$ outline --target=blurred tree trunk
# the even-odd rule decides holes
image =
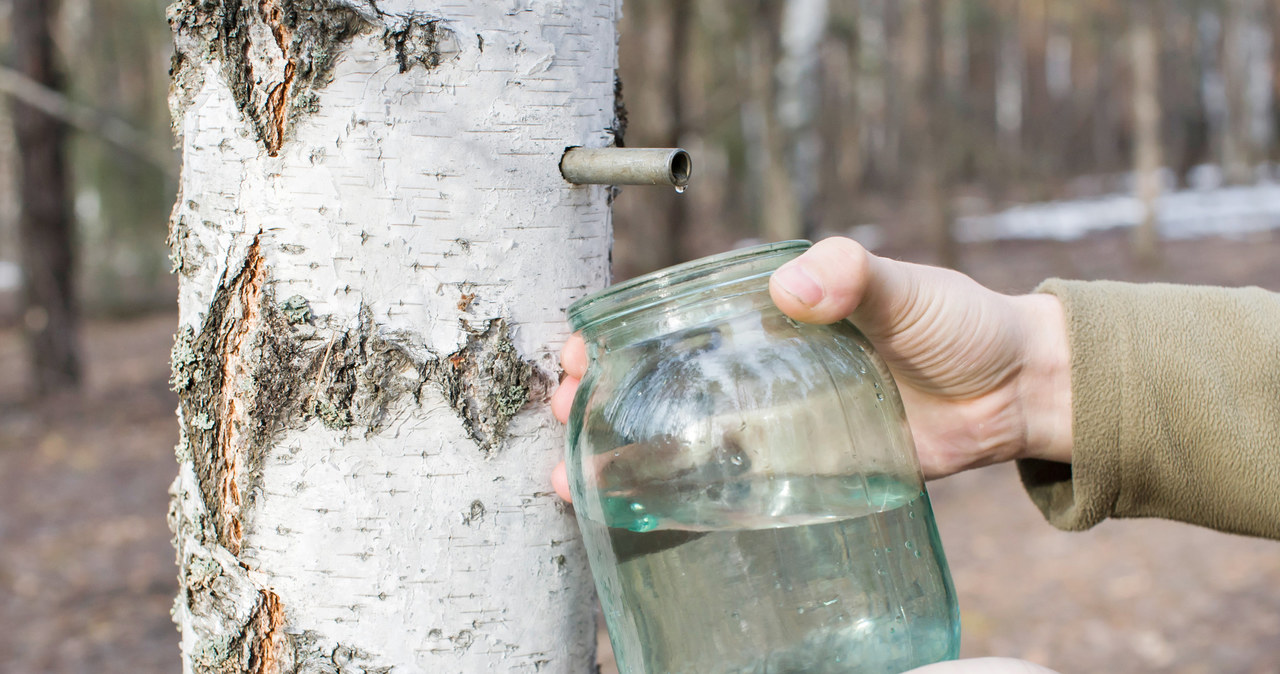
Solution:
[[[1222,63],[1222,41],[1223,29],[1221,12],[1211,5],[1199,9],[1197,17],[1197,73],[1199,77],[1198,87],[1201,107],[1204,111],[1206,143],[1211,149],[1206,159],[1222,166],[1225,162],[1226,149],[1224,140],[1228,126],[1227,117],[1229,112]]]
[[[888,48],[885,0],[859,0],[857,18],[856,97],[861,140],[859,145],[862,174],[870,174],[873,181],[882,181],[887,172],[886,166],[890,143],[887,119],[889,115],[888,76]]]
[[[1270,116],[1268,122],[1269,127],[1272,131],[1268,156],[1272,162],[1280,162],[1280,132],[1280,44],[1276,43],[1280,40],[1280,3],[1268,3],[1267,14],[1267,27],[1271,41],[1270,48],[1270,70],[1271,80],[1269,84],[1271,90],[1270,97]]]
[[[778,82],[774,76],[777,60],[778,21],[765,4],[761,4],[751,20],[753,27],[747,39],[747,51],[750,64],[748,81],[750,100],[744,107],[743,120],[744,138],[749,151],[753,179],[759,187],[757,193],[761,195],[758,212],[761,219],[759,233],[767,241],[794,239],[802,232],[797,203],[788,172],[786,154],[786,136],[777,115],[780,97]]]
[[[857,34],[858,11],[855,3],[843,2],[831,6],[833,25],[838,27],[832,47],[824,57],[828,90],[824,91],[823,126],[822,137],[827,139],[834,151],[823,152],[824,174],[819,184],[824,203],[823,214],[826,230],[841,230],[849,226],[854,215],[864,170],[864,124],[859,95],[861,85],[858,64],[858,45],[861,39]]]
[[[66,128],[59,120],[25,103],[14,100],[13,120],[19,159],[19,229],[23,290],[24,332],[31,356],[34,391],[39,396],[76,386],[82,378],[78,344],[78,316],[74,286],[76,260],[65,146]],[[60,91],[64,81],[56,65],[51,30],[57,3],[49,0],[13,0],[11,14],[13,52],[16,70],[49,89]]]
[[[1018,40],[1023,70],[1023,135],[1026,146],[1036,148],[1035,153],[1029,153],[1025,165],[1030,169],[1028,177],[1043,186],[1051,177],[1051,167],[1059,160],[1047,152],[1050,138],[1060,135],[1062,119],[1055,111],[1047,84],[1048,44],[1048,13],[1045,0],[1018,0]],[[1035,198],[1043,198],[1044,189]]]
[[[1157,203],[1161,190],[1161,171],[1162,161],[1160,141],[1161,116],[1158,86],[1159,78],[1159,44],[1151,0],[1131,0],[1130,19],[1130,43],[1132,70],[1134,137],[1134,165],[1138,197],[1141,204],[1143,216],[1133,235],[1133,248],[1136,258],[1145,265],[1154,265],[1160,258],[1157,210]]]
[[[944,63],[944,76],[946,95],[960,98],[966,93],[964,89],[970,65],[970,50],[968,28],[969,1],[960,2],[947,2],[943,4],[943,28],[942,47]]]
[[[1223,79],[1225,86],[1226,111],[1222,139],[1222,167],[1229,182],[1235,184],[1247,183],[1251,177],[1250,160],[1245,130],[1245,120],[1247,105],[1247,60],[1248,52],[1245,40],[1247,14],[1244,0],[1227,0],[1222,46]]]
[[[777,114],[784,140],[786,178],[795,212],[789,223],[793,230],[779,233],[774,238],[815,238],[817,231],[814,208],[820,177],[818,173],[822,164],[822,145],[816,125],[822,99],[819,60],[823,39],[826,33],[829,10],[827,0],[788,0],[784,5],[781,27],[781,58],[776,69],[779,83]]]
[[[921,138],[923,160],[918,170],[920,189],[926,209],[926,218],[939,264],[951,268],[958,267],[958,250],[951,224],[950,191],[950,168],[952,164],[946,131],[949,113],[944,79],[943,30],[943,0],[925,0],[925,59],[921,101],[924,112],[924,126]]]
[[[1259,66],[1266,56],[1260,46],[1259,33],[1263,20],[1261,0],[1227,0],[1223,43],[1223,65],[1226,101],[1225,127],[1223,133],[1223,168],[1229,182],[1239,184],[1253,182],[1253,167],[1258,163],[1260,156],[1255,140],[1267,132],[1257,130],[1258,109],[1266,107],[1266,102],[1258,100],[1266,93],[1266,75],[1259,72]]]
[[[563,432],[541,405],[554,378],[565,306],[608,280],[609,188],[568,185],[556,169],[566,145],[605,146],[614,140],[617,0],[546,0],[516,13],[497,3],[457,3],[438,17],[426,2],[373,5],[274,0],[250,3],[181,0],[169,10],[176,37],[172,101],[184,165],[170,233],[180,286],[179,329],[171,358],[182,433],[169,519],[178,552],[181,591],[173,611],[181,630],[184,672],[585,672],[594,669],[593,594],[576,526],[546,482],[562,452]]]
[[[1021,42],[1020,4],[1015,0],[1004,0],[1001,5],[1002,11],[999,32],[999,45],[996,82],[996,111],[999,143],[1005,155],[1017,159],[1021,156],[1022,132],[1024,121],[1025,57]]]

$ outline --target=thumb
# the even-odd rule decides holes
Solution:
[[[803,254],[779,268],[770,278],[770,292],[774,302],[785,314],[801,322],[824,324],[835,322],[849,316],[862,301],[872,277],[872,256],[862,245],[848,238],[836,237],[820,241]]]

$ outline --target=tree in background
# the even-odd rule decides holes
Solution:
[[[638,202],[625,193],[619,200],[617,267],[621,277],[644,272],[671,261],[713,252],[748,238],[777,239],[805,234],[847,234],[856,225],[876,243],[896,249],[932,250],[928,261],[962,264],[965,247],[951,243],[948,234],[955,217],[978,216],[1029,202],[1083,199],[1132,191],[1136,146],[1153,138],[1161,150],[1158,162],[1174,170],[1181,186],[1211,187],[1221,174],[1230,182],[1254,182],[1280,150],[1275,131],[1280,87],[1280,5],[1259,0],[1223,0],[1153,4],[1157,59],[1153,94],[1163,122],[1141,127],[1137,122],[1129,13],[1134,0],[843,0],[836,2],[794,1],[701,0],[689,5],[679,26],[679,59],[662,52],[673,29],[668,1],[629,4],[622,40],[622,76],[633,118],[628,141],[639,146],[669,143],[669,128],[652,122],[671,116],[658,106],[676,99],[669,92],[679,87],[680,143],[694,151],[699,167],[699,183],[679,200],[689,226],[675,237],[663,225],[679,220],[657,214],[670,195]],[[654,252],[673,238],[681,244],[665,254]],[[796,186],[815,189],[798,199]]]
[[[1157,201],[1161,191],[1161,176],[1162,158],[1160,146],[1160,130],[1161,124],[1158,87],[1159,75],[1159,43],[1155,23],[1153,3],[1146,0],[1134,0],[1130,10],[1130,46],[1132,58],[1132,84],[1134,132],[1134,168],[1137,195],[1142,206],[1142,220],[1134,230],[1133,243],[1134,254],[1143,264],[1152,265],[1159,260],[1159,243]]]
[[[576,527],[545,481],[563,448],[562,431],[538,401],[554,381],[557,345],[566,335],[563,310],[574,299],[606,283],[610,240],[609,189],[568,185],[557,168],[567,145],[604,146],[614,140],[617,0],[540,0],[511,3],[377,3],[299,0],[181,0],[169,10],[177,41],[171,97],[184,160],[170,234],[180,283],[179,328],[172,355],[182,431],[170,518],[179,558],[181,591],[174,608],[187,672],[585,672],[594,667],[593,593]]]
[[[66,130],[62,122],[47,113],[20,100],[15,100],[12,114],[20,167],[18,171],[20,257],[22,272],[22,321],[33,367],[32,381],[35,394],[44,395],[75,387],[82,379],[78,342],[78,318],[74,285],[76,260],[65,148]],[[13,51],[16,70],[31,80],[57,92],[64,82],[55,61],[51,24],[58,4],[49,0],[13,0],[11,13]]]

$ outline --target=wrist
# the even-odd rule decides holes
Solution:
[[[1025,444],[1018,458],[1033,458],[1065,463],[1071,463],[1073,442],[1070,356],[1065,311],[1061,302],[1053,294],[1037,293],[1017,298],[1022,310],[1025,355],[1018,379],[1018,386],[1025,429]]]

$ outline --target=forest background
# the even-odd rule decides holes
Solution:
[[[683,146],[694,156],[695,176],[688,192],[626,187],[615,201],[615,279],[754,241],[848,235],[887,256],[955,267],[1002,291],[1023,293],[1048,276],[1280,286],[1280,2],[1261,0],[1134,2],[1118,0],[627,0],[620,44],[628,146]],[[104,141],[101,132],[74,131],[69,147],[86,378],[80,390],[40,399],[31,396],[21,328],[36,319],[19,306],[17,151],[5,105],[0,110],[0,379],[0,672],[173,672],[178,644],[168,613],[177,582],[164,516],[177,432],[167,380],[176,286],[169,270],[166,225],[176,186],[177,157],[151,151],[170,142],[166,95],[171,44],[163,0],[60,0],[54,38],[70,101],[140,132],[134,144]],[[1087,535],[1051,530],[1020,494],[1013,472],[1003,466],[951,478],[931,486],[963,611],[965,655],[1013,655],[1070,671],[1271,672],[1280,668],[1280,547],[1164,522],[1108,522]],[[11,36],[10,3],[0,3],[0,35]],[[0,63],[13,63],[11,39],[0,45]]]

